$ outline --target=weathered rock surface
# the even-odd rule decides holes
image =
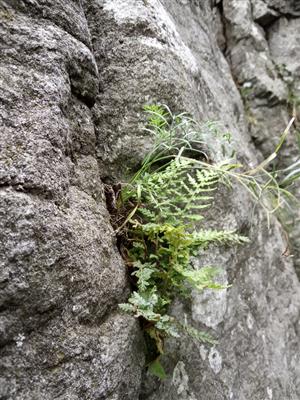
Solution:
[[[143,351],[140,333],[135,319],[118,315],[117,304],[125,299],[128,292],[125,268],[118,254],[104,201],[99,169],[95,153],[96,137],[92,117],[91,106],[95,102],[99,84],[98,71],[91,48],[87,23],[80,2],[69,1],[13,2],[1,2],[1,59],[0,64],[1,96],[0,239],[1,364],[0,398],[13,400],[38,399],[116,399],[135,398],[139,389],[141,368],[143,364]]]
[[[247,194],[242,191],[219,194],[214,214],[210,218],[211,226],[236,228],[251,237],[251,244],[243,248],[217,251],[200,258],[195,264],[211,263],[223,266],[222,280],[233,286],[213,296],[195,293],[191,302],[174,304],[173,312],[190,320],[195,327],[207,329],[220,341],[214,348],[186,339],[167,342],[168,354],[163,362],[170,378],[161,383],[144,371],[144,345],[138,323],[131,318],[118,313],[117,304],[127,298],[128,290],[125,268],[118,253],[105,204],[101,178],[119,179],[141,160],[151,140],[142,130],[142,104],[159,101],[168,104],[173,111],[189,110],[197,120],[219,120],[223,128],[232,132],[234,145],[243,160],[252,166],[261,156],[255,146],[264,154],[269,153],[289,118],[288,97],[292,86],[297,94],[299,87],[299,7],[297,1],[227,0],[220,1],[174,0],[38,0],[0,1],[1,39],[0,79],[0,116],[2,126],[0,140],[0,301],[0,354],[1,360],[0,399],[92,399],[269,400],[296,400],[300,398],[300,286],[290,257],[285,257],[286,239],[282,229],[274,219],[269,232],[261,213],[255,211]],[[283,165],[296,157],[296,150],[291,139],[282,159]],[[213,139],[208,139],[213,158],[220,158]],[[284,63],[287,71],[284,75],[277,66]]]
[[[297,142],[299,134],[299,113],[300,76],[299,51],[300,31],[299,2],[272,2],[257,0],[246,0],[239,8],[236,0],[223,0],[224,19],[226,24],[227,47],[226,53],[234,77],[239,86],[244,103],[246,117],[248,121],[248,130],[258,148],[266,158],[272,152],[293,113],[296,118],[294,125],[295,128],[288,137],[285,145],[281,152],[278,168],[287,166],[299,159],[299,146]],[[300,258],[299,223],[300,219],[299,208],[290,214],[286,229],[290,231],[292,251],[296,268],[300,271]],[[276,10],[276,16],[266,24],[261,22],[257,16],[259,7],[263,16]],[[300,184],[294,186],[293,191],[298,197],[300,192]]]

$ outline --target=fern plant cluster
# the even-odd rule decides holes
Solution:
[[[165,169],[153,172],[147,172],[141,176],[136,183],[140,189],[132,193],[130,201],[139,205],[133,218],[128,222],[127,233],[130,246],[128,253],[129,264],[133,269],[132,275],[136,278],[136,289],[128,300],[128,304],[121,305],[122,309],[133,314],[137,317],[142,317],[148,322],[147,333],[156,340],[158,349],[162,352],[161,344],[165,335],[178,337],[181,325],[167,314],[168,307],[176,295],[188,296],[191,288],[202,290],[206,288],[219,289],[224,288],[213,280],[218,271],[215,267],[207,266],[195,271],[191,265],[191,256],[196,256],[200,249],[205,249],[212,244],[244,243],[248,239],[231,231],[218,231],[206,229],[195,230],[195,223],[203,220],[202,211],[211,207],[213,199],[213,193],[216,189],[221,175],[215,171],[195,169],[192,160],[183,160],[179,158],[174,158]]]
[[[248,238],[239,234],[233,230],[213,230],[205,227],[205,213],[213,205],[215,193],[219,184],[229,185],[234,178],[249,191],[253,198],[260,201],[268,213],[272,213],[281,203],[281,189],[276,180],[276,175],[266,171],[265,167],[276,155],[288,131],[283,134],[280,144],[272,155],[255,169],[240,173],[242,166],[234,160],[224,160],[217,164],[211,163],[204,149],[203,132],[209,130],[213,136],[216,132],[215,124],[209,123],[201,127],[184,113],[173,115],[167,106],[154,105],[144,107],[148,117],[146,129],[154,139],[153,148],[145,158],[140,168],[128,183],[122,186],[121,194],[116,201],[116,210],[112,219],[121,243],[121,252],[130,271],[133,290],[126,304],[119,304],[122,310],[140,319],[144,330],[155,348],[149,369],[155,374],[163,378],[164,373],[158,359],[164,351],[164,339],[169,336],[177,338],[184,332],[199,340],[214,343],[214,339],[206,333],[198,330],[175,318],[168,312],[175,297],[189,297],[193,289],[201,291],[205,289],[222,289],[226,288],[215,281],[220,269],[210,265],[195,270],[190,259],[211,246],[236,245],[248,242]],[[266,192],[268,198],[272,195],[273,205],[270,210],[262,198]],[[230,140],[230,135],[221,135],[222,140]]]
[[[205,332],[201,332],[168,314],[168,309],[176,296],[189,297],[192,289],[202,290],[207,289],[224,289],[223,285],[216,283],[215,278],[220,270],[214,266],[204,266],[200,269],[194,269],[191,263],[191,257],[197,255],[200,250],[205,250],[211,245],[238,244],[248,242],[247,238],[232,231],[204,229],[204,214],[212,205],[219,182],[225,177],[226,171],[232,168],[226,164],[217,168],[205,168],[196,161],[207,157],[201,149],[201,137],[195,128],[195,123],[184,114],[173,116],[165,106],[151,106],[146,108],[149,115],[147,129],[151,131],[155,139],[153,150],[145,159],[140,169],[128,184],[124,186],[119,201],[119,211],[116,216],[118,220],[118,233],[122,240],[123,249],[122,253],[130,270],[134,289],[127,303],[120,305],[121,309],[139,318],[145,331],[155,343],[155,356],[162,355],[164,338],[168,336],[177,337],[183,332],[203,341],[214,343],[213,338]]]

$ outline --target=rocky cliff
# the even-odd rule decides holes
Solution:
[[[290,248],[295,257],[286,256],[286,236],[283,229],[274,218],[268,231],[262,212],[253,209],[248,195],[242,191],[219,194],[216,204],[218,218],[211,218],[211,225],[233,226],[251,238],[251,244],[238,249],[215,252],[207,256],[224,268],[223,279],[233,286],[213,296],[195,293],[188,304],[175,303],[173,313],[185,313],[195,326],[209,329],[219,341],[213,348],[188,339],[167,342],[168,354],[163,362],[169,377],[163,383],[146,373],[143,334],[136,320],[119,312],[117,304],[125,301],[129,292],[126,269],[118,252],[105,203],[102,181],[120,179],[143,158],[151,140],[142,131],[142,104],[160,102],[168,104],[174,112],[188,110],[198,121],[217,120],[232,133],[235,148],[245,163],[252,165],[270,153],[293,112],[297,117],[300,93],[300,4],[295,0],[0,0],[1,57],[0,62],[0,263],[0,357],[0,399],[11,400],[105,400],[168,400],[298,400],[300,396],[300,286],[294,267],[299,265],[299,214],[292,215]],[[285,148],[280,163],[285,166],[297,157],[295,139],[291,136]]]

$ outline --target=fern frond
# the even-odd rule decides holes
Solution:
[[[196,242],[198,246],[205,248],[211,244],[240,244],[249,242],[249,238],[238,234],[234,231],[226,231],[208,230],[210,229],[204,230],[203,229],[193,233]]]
[[[214,267],[204,267],[198,270],[186,269],[182,269],[180,272],[181,274],[190,285],[198,290],[202,291],[204,289],[223,289],[228,287],[217,283],[213,280],[220,272],[220,270]]]
[[[216,340],[210,335],[206,332],[200,331],[192,326],[185,323],[179,323],[182,330],[184,331],[190,336],[198,341],[205,343],[208,343],[214,345],[218,343],[218,341]]]
[[[138,260],[133,265],[136,270],[132,273],[132,275],[137,277],[137,284],[139,288],[142,292],[146,291],[149,286],[151,286],[151,279],[152,275],[156,272],[155,265],[151,263],[144,263],[144,264]]]
[[[165,170],[155,171],[151,174],[145,174],[139,184],[143,203],[149,204],[148,211],[140,210],[143,215],[150,221],[163,222],[168,221],[179,225],[186,220],[200,221],[202,216],[194,212],[208,208],[212,205],[209,201],[213,200],[213,196],[207,196],[206,192],[210,192],[216,189],[216,186],[219,180],[220,174],[216,171],[198,171],[192,176],[194,166],[192,160],[188,160],[177,158],[169,163]]]
[[[140,207],[138,211],[143,216],[144,216],[146,220],[153,222],[154,222],[156,218],[156,214],[152,211],[146,208],[142,207]]]

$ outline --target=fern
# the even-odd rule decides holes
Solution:
[[[138,172],[134,175],[129,183],[123,187],[122,194],[118,202],[117,231],[122,243],[127,264],[132,268],[131,274],[134,284],[134,289],[126,304],[121,304],[120,309],[140,319],[145,331],[155,344],[156,348],[151,369],[157,371],[157,375],[163,375],[158,356],[164,352],[164,337],[171,336],[177,338],[182,333],[186,333],[196,339],[210,343],[215,343],[214,339],[208,334],[177,320],[168,314],[169,307],[176,296],[189,297],[192,289],[200,290],[211,289],[223,289],[227,287],[214,281],[221,269],[210,266],[194,269],[191,263],[191,257],[211,246],[237,245],[248,243],[248,238],[239,234],[233,230],[211,230],[202,226],[205,220],[205,213],[213,204],[215,192],[220,184],[230,185],[234,178],[247,189],[255,199],[260,199],[265,191],[275,192],[279,196],[279,186],[274,176],[265,171],[264,167],[277,153],[282,143],[268,159],[255,169],[244,173],[235,171],[242,166],[238,163],[225,161],[216,165],[207,163],[205,153],[202,149],[203,141],[202,133],[197,124],[184,113],[174,116],[166,106],[153,105],[145,107],[148,116],[148,124],[145,129],[154,136],[153,148],[145,158]],[[215,133],[215,124],[205,126]],[[192,156],[187,156],[187,152],[192,152]]]
[[[215,192],[229,167],[225,164],[216,169],[212,168],[203,168],[197,163],[197,159],[184,157],[184,151],[193,149],[189,141],[195,125],[184,113],[171,119],[169,109],[154,106],[146,108],[150,115],[148,128],[155,136],[154,148],[145,159],[140,170],[123,190],[123,203],[119,207],[132,207],[122,227],[127,249],[127,261],[133,269],[132,276],[135,281],[135,289],[126,303],[119,306],[124,310],[143,320],[144,329],[156,344],[156,353],[163,353],[163,339],[167,336],[179,337],[180,332],[185,332],[200,340],[212,342],[210,335],[203,333],[176,320],[168,314],[169,305],[177,295],[188,297],[192,289],[203,290],[207,288],[223,290],[224,286],[214,282],[219,270],[213,267],[204,267],[196,271],[191,264],[191,257],[197,254],[200,249],[205,249],[210,245],[238,244],[247,242],[248,239],[232,231],[195,230],[196,224],[204,220],[204,212],[212,206]],[[199,134],[193,143],[200,143]],[[198,150],[194,153],[198,155],[202,152]]]
[[[213,230],[207,229],[209,230],[201,230],[197,231],[194,235],[197,242],[198,246],[203,248],[207,248],[209,244],[217,243],[222,244],[242,244],[248,242],[248,239],[242,236],[235,233],[235,231],[219,231]]]
[[[161,223],[168,222],[176,225],[181,224],[186,220],[200,220],[203,218],[197,211],[209,208],[214,197],[210,195],[215,190],[219,180],[220,173],[213,171],[196,171],[195,177],[192,176],[194,166],[191,160],[176,159],[171,161],[165,170],[152,173],[146,173],[142,178],[137,181],[140,187],[141,193],[141,206],[139,211],[144,217],[152,222]]]

